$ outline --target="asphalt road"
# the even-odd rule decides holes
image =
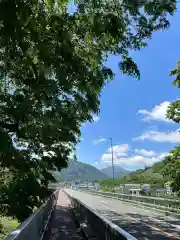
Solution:
[[[136,238],[142,240],[169,240],[180,239],[180,220],[171,217],[165,216],[152,210],[148,210],[134,205],[130,203],[126,203],[119,200],[107,198],[101,196],[93,195],[89,193],[77,191],[75,190],[69,189],[65,190],[74,196],[73,197],[77,198],[88,206],[100,213],[107,218],[116,224]]]

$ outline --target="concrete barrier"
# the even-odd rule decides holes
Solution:
[[[118,226],[107,219],[94,210],[87,206],[82,202],[66,191],[64,191],[71,203],[71,206],[75,217],[81,227],[82,228],[83,228],[87,238],[90,239],[95,239],[102,240],[100,239],[113,240],[138,240],[135,238],[127,232],[122,229]]]

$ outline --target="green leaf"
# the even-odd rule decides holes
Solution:
[[[105,84],[114,77],[113,71],[105,66],[110,54],[117,55],[121,61],[119,66],[122,73],[140,79],[140,73],[136,64],[127,52],[134,50],[139,50],[147,45],[147,39],[152,38],[152,33],[158,29],[163,29],[168,23],[169,16],[175,11],[176,5],[174,0],[164,3],[160,1],[142,2],[131,0],[122,1],[116,0],[112,1],[94,0],[78,2],[78,9],[74,12],[69,12],[69,0],[48,0],[44,1],[30,0],[0,1],[0,93],[0,131],[1,135],[0,146],[0,168],[2,175],[0,182],[0,213],[17,218],[21,221],[46,200],[50,193],[48,189],[48,183],[54,180],[52,172],[67,166],[70,154],[73,152],[81,134],[81,124],[92,119],[92,115],[99,113],[100,95]],[[175,73],[179,82],[179,66]]]
[[[120,69],[122,73],[130,76],[135,76],[139,81],[140,79],[140,72],[135,62],[129,57],[123,57],[123,59],[119,64]]]

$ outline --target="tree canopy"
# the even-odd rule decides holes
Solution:
[[[170,155],[166,157],[165,158],[165,168],[163,169],[163,173],[166,177],[167,175],[170,181],[171,179],[171,186],[174,192],[178,192],[177,193],[180,197],[180,147],[179,145],[174,148],[174,149],[170,151]]]
[[[168,2],[159,0],[141,1],[128,0],[124,1],[116,0],[111,1],[99,0],[90,0],[76,5],[77,9],[73,12],[69,12],[69,1],[65,0],[10,0],[0,0],[0,74],[1,78],[0,95],[0,168],[7,173],[10,179],[0,186],[1,193],[0,210],[7,215],[14,216],[22,221],[26,217],[47,198],[50,193],[47,189],[48,182],[54,180],[50,171],[59,170],[67,165],[69,155],[79,140],[81,126],[84,121],[92,121],[93,114],[98,114],[100,93],[104,85],[113,78],[113,71],[105,65],[109,54],[119,55],[119,68],[122,73],[140,78],[140,73],[138,67],[130,55],[131,50],[139,50],[147,45],[147,39],[152,37],[154,31],[165,28],[169,26],[169,16],[173,14],[176,9],[176,1],[172,0]]]
[[[171,152],[170,150],[170,155],[165,158],[167,164],[164,170],[164,175],[169,175],[172,181],[172,187],[174,191],[178,193],[179,197],[180,195],[180,145],[178,144]],[[180,123],[180,101],[178,98],[178,100],[171,102],[168,108],[167,113],[167,118],[174,121],[176,123]],[[175,80],[173,81],[173,85],[176,87],[180,88],[180,61],[178,61],[175,68],[171,71],[170,76],[175,76]]]

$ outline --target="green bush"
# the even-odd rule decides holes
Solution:
[[[1,216],[0,219],[0,240],[3,239],[4,239],[4,237],[14,229],[16,229],[19,224],[19,222],[15,219],[4,217]]]
[[[101,186],[101,191],[106,192],[115,192],[114,188],[105,186],[103,186],[102,188]]]

